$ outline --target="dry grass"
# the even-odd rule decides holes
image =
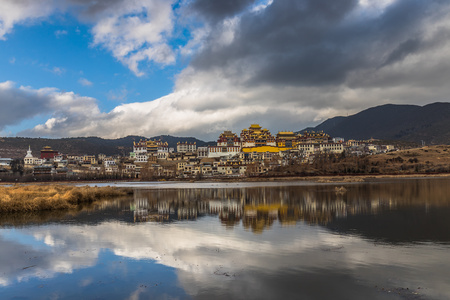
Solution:
[[[88,203],[104,198],[109,197],[123,196],[131,193],[130,189],[110,187],[87,187],[89,186],[80,187],[60,185],[20,185],[9,187],[0,187],[0,212],[24,212],[68,209],[75,208],[77,204]]]
[[[322,176],[318,177],[310,178],[310,180],[320,183],[340,183],[359,182],[364,182],[364,180],[363,176]]]
[[[426,146],[421,148],[417,148],[397,151],[384,154],[375,155],[370,158],[374,161],[379,161],[394,160],[399,157],[404,161],[398,163],[426,163],[431,165],[450,164],[450,145],[437,145],[435,146]]]

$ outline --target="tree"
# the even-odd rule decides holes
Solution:
[[[11,163],[11,171],[15,174],[19,173],[21,177],[23,175],[24,171],[24,161],[20,159],[14,159]]]
[[[262,165],[261,164],[260,162],[255,162],[251,164],[249,164],[247,165],[246,174],[248,176],[254,176],[259,175],[258,171],[258,167]]]
[[[150,163],[146,163],[142,168],[140,174],[141,179],[144,180],[154,180],[156,177],[155,171],[151,164]]]

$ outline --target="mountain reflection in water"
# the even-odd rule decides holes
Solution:
[[[273,187],[267,188],[227,189],[189,189],[167,190],[136,190],[132,207],[135,222],[145,222],[149,221],[164,222],[179,220],[194,220],[205,215],[217,215],[222,224],[230,228],[240,224],[255,233],[260,233],[265,229],[270,228],[276,221],[283,226],[295,225],[299,222],[321,225],[338,232],[359,233],[369,238],[389,242],[414,242],[423,241],[450,242],[450,217],[450,187],[445,180],[405,180],[386,183],[357,184],[347,185],[344,192],[337,192],[335,186]]]
[[[279,299],[450,299],[450,230],[450,181],[446,179],[427,180],[398,180],[360,184],[346,184],[342,190],[340,185],[291,186],[202,189],[170,189],[136,190],[132,198],[104,200],[69,213],[10,214],[0,216],[0,299],[94,299]]]

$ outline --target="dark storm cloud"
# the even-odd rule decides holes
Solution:
[[[383,66],[388,65],[397,61],[401,61],[411,53],[413,53],[417,51],[421,48],[422,42],[419,38],[412,38],[405,41],[398,45],[398,47],[391,52],[383,65]]]
[[[4,82],[0,84],[0,106],[4,108],[0,112],[0,131],[7,126],[19,124],[23,121],[38,116],[51,116],[49,122],[38,128],[46,128],[51,132],[46,136],[64,136],[68,133],[70,129],[79,128],[79,126],[84,126],[91,125],[95,117],[99,118],[103,116],[99,111],[95,98],[79,96],[72,92],[62,92],[57,89],[53,88],[32,89],[31,87],[16,87],[13,82]],[[21,132],[33,137],[34,129],[27,130]],[[103,128],[101,126],[97,126],[99,130]],[[107,115],[102,119],[107,120]]]
[[[77,6],[82,18],[92,19],[96,17],[106,11],[112,10],[116,5],[124,2],[124,0],[98,0],[94,1],[90,0],[68,0],[67,3]]]
[[[0,105],[2,108],[0,111],[0,130],[9,125],[14,125],[19,123],[25,119],[31,118],[41,113],[45,113],[49,108],[48,104],[49,100],[46,96],[41,96],[37,94],[33,94],[23,90],[13,88],[4,83],[0,87]]]
[[[215,22],[234,15],[240,12],[245,8],[251,4],[255,2],[255,0],[223,0],[219,1],[215,0],[197,0],[191,4],[191,8],[207,19],[209,21]]]
[[[391,51],[382,66],[385,66],[396,62],[401,61],[411,54],[418,53],[425,50],[431,49],[442,46],[445,43],[450,39],[450,31],[440,30],[435,33],[432,39],[426,40],[421,36],[412,37],[398,44],[395,49]]]
[[[409,55],[419,53],[422,49],[439,44],[438,37],[424,39],[424,23],[432,17],[438,15],[442,8],[450,5],[444,1],[416,0],[399,0],[390,5],[379,15],[357,16],[358,0],[341,0],[337,1],[319,0],[276,0],[262,12],[245,14],[242,18],[232,43],[224,47],[216,47],[214,37],[220,32],[213,32],[204,50],[193,59],[192,66],[201,70],[220,68],[229,76],[235,76],[244,71],[251,75],[246,84],[255,85],[264,83],[286,85],[320,85],[339,84],[345,81],[349,72],[365,69],[376,69],[402,60]]]

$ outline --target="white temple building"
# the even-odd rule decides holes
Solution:
[[[33,157],[32,152],[30,146],[27,152],[27,154],[24,159],[24,162],[25,166],[30,166],[38,164],[41,160],[38,158]]]

